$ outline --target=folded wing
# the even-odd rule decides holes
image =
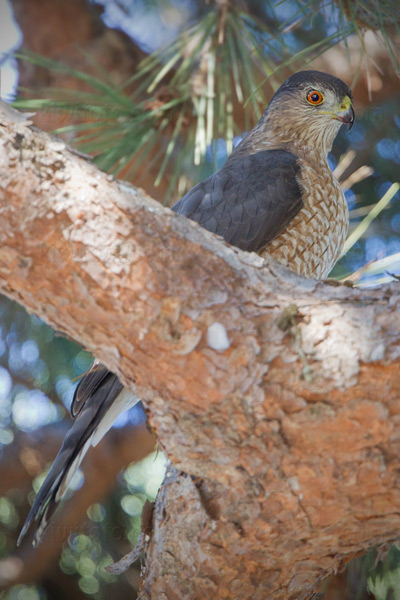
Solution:
[[[302,195],[297,179],[300,168],[294,155],[284,150],[267,150],[228,161],[220,170],[206,180],[197,185],[173,207],[174,211],[197,222],[206,229],[223,237],[227,242],[244,250],[259,252],[286,227],[303,206]]]

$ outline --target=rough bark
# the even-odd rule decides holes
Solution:
[[[299,278],[274,263],[229,247],[213,235],[147,198],[141,191],[113,180],[45,135],[30,128],[11,111],[2,111],[0,121],[0,228],[1,234],[0,285],[3,292],[75,339],[100,358],[143,398],[152,428],[175,468],[169,472],[156,504],[153,535],[149,538],[141,599],[174,600],[179,598],[306,599],[324,578],[366,548],[395,539],[400,526],[399,495],[399,432],[400,289],[398,283],[371,290],[348,289]]]

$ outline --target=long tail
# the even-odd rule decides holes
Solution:
[[[66,435],[61,448],[32,506],[19,536],[17,544],[19,545],[29,529],[32,522],[37,522],[33,543],[34,547],[40,542],[58,503],[63,497],[74,475],[78,469],[89,447],[94,446],[99,442],[115,421],[120,414],[135,404],[139,399],[131,392],[121,384],[116,375],[112,374],[107,368],[98,363],[94,363],[91,368],[83,377],[76,389],[71,407],[71,413],[76,419]]]

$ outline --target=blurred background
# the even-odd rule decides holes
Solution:
[[[0,0],[0,89],[2,99],[36,115],[32,119],[39,128],[50,131],[93,158],[99,167],[144,188],[150,195],[170,206],[197,182],[221,166],[233,148],[258,119],[276,88],[294,71],[309,67],[329,72],[347,81],[354,89],[356,122],[350,134],[342,128],[329,159],[345,189],[351,216],[350,235],[343,255],[331,276],[349,279],[359,286],[375,286],[400,276],[400,101],[399,58],[400,7],[391,0],[312,0],[301,2],[287,0]],[[140,562],[118,579],[104,568],[134,547],[140,528],[140,515],[146,499],[154,500],[167,464],[147,426],[140,406],[121,417],[100,446],[89,453],[82,472],[74,480],[70,494],[43,544],[34,551],[27,544],[17,551],[15,545],[19,530],[70,422],[68,411],[77,378],[91,363],[90,355],[12,302],[0,296],[0,591],[0,600],[135,598],[139,583]],[[396,546],[368,552],[326,583],[327,600],[400,598],[400,554]]]

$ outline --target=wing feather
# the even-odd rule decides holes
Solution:
[[[196,221],[204,228],[223,237],[227,242],[247,251],[260,251],[282,231],[303,206],[302,195],[297,179],[300,169],[295,155],[284,150],[267,150],[228,161],[219,171],[195,187],[173,207],[174,211]]]
[[[72,417],[76,417],[82,409],[86,402],[101,385],[110,373],[108,369],[98,361],[94,361],[88,371],[83,376],[75,390],[70,409],[71,415]]]

